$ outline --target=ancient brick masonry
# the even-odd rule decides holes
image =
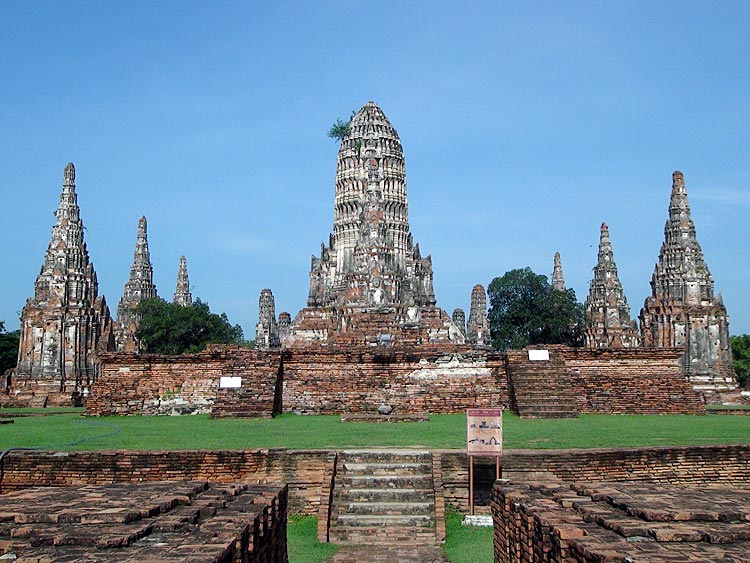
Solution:
[[[484,287],[479,283],[472,288],[471,298],[470,313],[467,325],[466,334],[468,342],[477,346],[489,346],[491,342],[487,309],[487,299]]]
[[[556,252],[554,256],[554,262],[553,273],[551,277],[552,281],[552,286],[554,290],[561,291],[566,291],[566,287],[561,262],[560,252]]]
[[[139,352],[139,347],[135,335],[138,328],[138,320],[134,312],[141,300],[157,297],[156,287],[153,282],[153,268],[150,258],[147,235],[147,221],[145,216],[139,220],[137,237],[135,250],[129,278],[125,285],[123,295],[118,305],[115,329],[115,338],[117,350],[121,352]]]
[[[608,227],[605,222],[601,226],[598,257],[585,306],[587,325],[585,332],[586,346],[592,348],[617,348],[638,346],[640,342],[636,321],[631,320],[630,309],[621,284],[614,258]]]
[[[103,296],[98,295],[98,280],[84,240],[84,231],[75,189],[75,166],[70,162],[64,169],[63,186],[52,235],[40,273],[36,280],[34,296],[28,300],[22,311],[18,365],[12,384],[13,390],[22,395],[33,393],[38,397],[50,397],[50,403],[70,404],[71,395],[86,392],[95,378],[97,353],[114,348],[113,328],[109,309]]]
[[[74,488],[37,488],[4,495],[0,531],[0,553],[13,554],[12,560],[22,561],[133,562],[155,561],[168,562],[189,561],[211,563],[259,563],[288,561],[286,538],[287,516],[287,488],[283,486],[263,486],[238,483],[219,485],[201,481],[97,485]]]
[[[176,288],[173,298],[173,302],[182,306],[188,306],[192,305],[192,296],[190,290],[186,258],[185,256],[181,256],[177,277]]]
[[[746,523],[750,519],[749,496],[745,488],[704,488],[636,483],[604,483],[571,485],[550,481],[520,485],[501,480],[495,484],[492,494],[495,563],[567,563],[691,561],[746,561],[750,548],[750,534]]]
[[[280,352],[262,352],[241,347],[215,345],[198,354],[187,354],[178,356],[117,354],[102,354],[101,375],[92,389],[87,404],[88,413],[95,416],[118,415],[136,415],[213,413],[213,416],[243,416],[268,417],[279,411],[280,362]],[[241,385],[236,388],[220,388],[222,377],[240,377]]]
[[[337,165],[333,229],[328,245],[322,245],[320,257],[312,257],[308,306],[298,314],[293,324],[289,344],[329,341],[338,334],[352,332],[352,323],[359,325],[361,341],[382,336],[390,340],[399,340],[413,328],[428,327],[426,342],[464,342],[463,335],[446,314],[436,308],[431,257],[423,257],[409,230],[404,158],[400,138],[381,110],[374,102],[368,102],[352,119],[348,133],[341,142]],[[377,333],[360,332],[367,326],[375,328],[375,323],[366,317],[377,312]]]
[[[643,346],[684,347],[686,352],[681,360],[682,368],[697,388],[708,395],[713,391],[733,390],[736,386],[729,340],[728,316],[720,295],[714,296],[714,280],[704,260],[702,249],[697,241],[695,226],[692,220],[683,174],[677,170],[674,174],[669,207],[669,217],[665,225],[665,236],[651,282],[652,294],[646,299],[640,315]]]
[[[256,328],[255,348],[264,350],[280,348],[279,328],[277,324],[275,310],[275,301],[271,289],[263,289],[259,299],[259,319]]]

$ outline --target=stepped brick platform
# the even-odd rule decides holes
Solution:
[[[494,527],[495,563],[563,562],[567,563],[626,562],[652,563],[670,561],[690,562],[709,561],[737,562],[747,561],[750,550],[750,494],[746,488],[691,487],[630,482],[566,485],[554,482],[518,484],[500,480],[493,487],[492,504]]]
[[[574,418],[579,416],[574,389],[571,384],[563,355],[560,350],[549,350],[549,360],[539,361],[530,361],[528,350],[506,352],[507,370],[510,382],[510,402],[512,410],[523,418]]]
[[[339,455],[333,493],[333,502],[330,519],[329,537],[331,542],[349,544],[436,545],[435,493],[433,483],[432,455],[427,451],[391,450],[387,451],[369,450],[343,451]]]
[[[186,562],[246,563],[286,562],[287,488],[240,484],[211,485],[203,481],[183,481],[56,488],[33,488],[4,495],[0,507],[0,554],[19,563],[66,561],[79,563],[112,562],[132,563],[150,561],[171,563]]]

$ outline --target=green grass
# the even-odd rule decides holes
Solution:
[[[493,548],[493,527],[461,526],[463,515],[450,510],[446,514],[446,541],[443,547],[445,554],[452,563],[492,563],[494,559]]]
[[[313,516],[308,516],[290,515],[287,530],[288,553],[290,563],[318,563],[324,561],[334,555],[340,549],[336,545],[325,543],[319,543],[317,540],[317,519]]]
[[[420,447],[434,449],[464,449],[466,444],[465,415],[432,415],[430,422],[378,423],[341,423],[338,416],[299,416],[290,414],[271,419],[210,419],[207,415],[185,416],[83,418],[69,415],[16,418],[14,424],[0,425],[0,449],[11,447],[40,447],[65,450],[141,449],[148,450],[183,449],[249,449],[264,448],[321,449],[356,447]],[[505,447],[510,449],[529,448],[580,448],[747,443],[750,432],[750,416],[632,415],[584,415],[577,419],[521,419],[507,413],[504,420]],[[72,445],[67,444],[86,438],[95,438]]]

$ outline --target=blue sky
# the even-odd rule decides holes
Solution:
[[[332,228],[336,143],[325,136],[332,122],[372,100],[378,103],[399,133],[405,151],[411,229],[424,254],[432,254],[438,303],[443,309],[468,308],[471,287],[524,265],[549,276],[555,250],[561,253],[567,283],[583,302],[596,260],[600,222],[609,223],[616,260],[634,318],[643,304],[663,237],[673,169],[683,170],[700,244],[729,311],[732,334],[750,333],[749,261],[750,161],[750,2],[364,2],[4,2],[4,32],[0,38],[0,152],[4,238],[0,263],[0,316],[12,330],[41,266],[50,237],[65,164],[74,161],[86,243],[113,315],[129,273],[139,216],[148,216],[150,246],[159,295],[172,299],[180,254],[187,256],[193,294],[241,325],[252,339],[261,288],[273,289],[278,311],[297,312],[307,300],[310,260]]]

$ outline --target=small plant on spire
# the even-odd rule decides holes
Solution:
[[[338,117],[332,126],[329,130],[327,134],[329,137],[338,141],[341,141],[349,134],[351,122],[356,112],[352,111],[350,118],[346,121],[344,121]]]

